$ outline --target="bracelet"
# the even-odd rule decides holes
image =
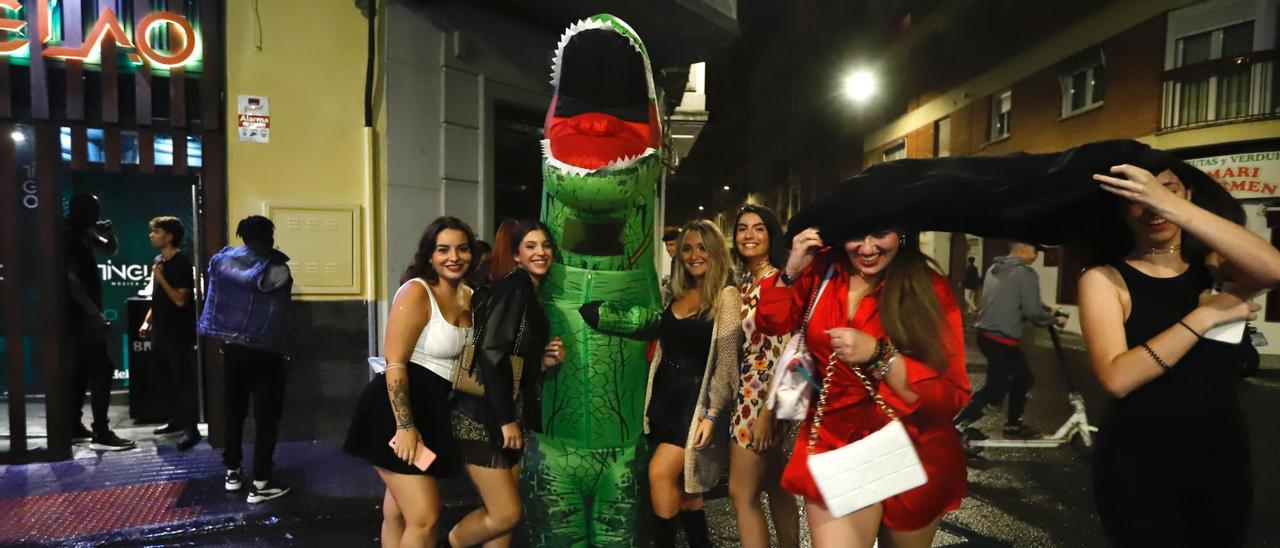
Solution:
[[[388,370],[399,368],[403,369],[407,367],[403,364],[389,364],[385,367],[385,371],[390,371]]]
[[[1146,343],[1142,343],[1140,346],[1144,349],[1151,358],[1163,369],[1167,371],[1171,367]]]
[[[711,421],[713,425],[717,423],[717,417],[712,415],[708,412],[704,412],[703,419]]]
[[[881,361],[885,353],[886,347],[886,340],[882,338],[876,341],[876,347],[874,352],[870,359],[862,365],[864,366],[873,366]]]
[[[888,356],[888,358],[881,361],[878,367],[872,371],[872,376],[883,380],[888,374],[891,368],[892,360],[898,355],[895,353]]]
[[[792,286],[796,279],[789,275],[789,273],[784,269],[778,274],[777,279],[787,286]]]
[[[1189,331],[1193,333],[1198,339],[1203,339],[1203,335],[1198,332],[1182,320],[1178,320],[1178,323]]]
[[[415,427],[415,423],[409,422],[411,423],[399,424],[396,425],[396,430],[406,430],[411,429]]]

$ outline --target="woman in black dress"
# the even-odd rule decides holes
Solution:
[[[494,243],[494,258],[504,252],[515,261],[515,268],[504,275],[497,260],[493,274],[499,277],[486,298],[477,298],[475,314],[479,331],[474,358],[485,393],[483,398],[454,391],[454,409],[451,415],[453,436],[468,473],[480,494],[484,505],[465,516],[449,533],[449,543],[454,546],[509,545],[511,533],[522,515],[517,485],[521,452],[528,429],[536,422],[536,399],[526,402],[540,380],[541,369],[557,365],[564,360],[563,344],[557,339],[551,341],[549,323],[537,300],[537,288],[551,266],[554,250],[548,228],[536,219],[512,223],[504,223]],[[511,356],[524,358],[518,387]]]
[[[1105,389],[1115,398],[1106,412],[1100,431],[1095,461],[1095,500],[1107,536],[1115,546],[1242,546],[1246,537],[1252,509],[1252,494],[1249,439],[1236,394],[1240,373],[1232,346],[1203,337],[1210,328],[1256,317],[1259,306],[1249,301],[1262,291],[1280,285],[1280,252],[1247,229],[1219,215],[1243,220],[1241,209],[1222,188],[1202,172],[1163,151],[1146,151],[1136,164],[1112,167],[1110,175],[1094,175],[1105,190],[1120,197],[1112,229],[1094,250],[1101,251],[1100,265],[1087,270],[1078,281],[1082,328],[1094,370]],[[1214,279],[1231,280],[1218,295],[1209,292]]]
[[[437,478],[455,476],[461,471],[448,426],[452,366],[466,342],[471,327],[470,290],[461,282],[472,266],[473,233],[468,225],[454,217],[440,217],[425,228],[413,261],[404,274],[388,315],[384,352],[388,367],[366,385],[352,419],[343,450],[372,464],[387,487],[384,497],[381,537],[385,546],[434,545],[441,506]],[[425,470],[414,465],[423,445],[436,456]]]
[[[724,411],[731,405],[738,390],[738,365],[742,349],[741,297],[737,288],[729,284],[730,260],[723,235],[711,221],[697,220],[686,225],[678,241],[676,266],[672,280],[673,300],[663,313],[659,329],[659,343],[651,368],[646,404],[645,430],[654,448],[649,467],[651,501],[658,520],[655,541],[658,546],[672,546],[675,521],[678,514],[691,547],[710,546],[701,494],[714,487],[728,463],[728,431]]]

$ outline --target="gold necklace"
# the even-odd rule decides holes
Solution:
[[[756,283],[760,280],[771,275],[777,271],[766,259],[751,268],[752,272],[752,283]]]
[[[1182,248],[1182,244],[1176,244],[1166,248],[1149,248],[1145,255],[1155,255],[1170,254],[1178,251]]]

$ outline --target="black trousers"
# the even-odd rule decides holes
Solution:
[[[281,354],[233,344],[224,344],[223,349],[225,360],[225,384],[224,399],[227,419],[225,447],[223,457],[224,466],[229,469],[239,468],[243,457],[242,444],[244,425],[249,409],[250,397],[252,397],[255,427],[253,478],[260,481],[269,479],[273,466],[273,455],[278,436],[278,428],[283,409],[288,368],[288,360]]]
[[[153,350],[152,355],[158,367],[166,368],[170,375],[170,395],[171,409],[170,424],[182,427],[188,433],[198,435],[199,409],[199,397],[196,364],[193,351],[194,340],[189,337],[177,336],[170,336],[161,333],[153,335]]]
[[[973,395],[971,401],[956,418],[957,422],[972,422],[982,417],[985,405],[999,405],[1007,395],[1009,400],[1008,405],[1007,424],[1016,424],[1021,422],[1028,393],[1033,384],[1034,379],[1021,347],[1002,344],[979,334],[976,338],[978,347],[988,361],[988,371],[985,385]]]
[[[108,412],[110,403],[110,390],[115,367],[108,354],[106,340],[95,337],[86,337],[82,334],[71,334],[73,341],[70,347],[70,365],[68,373],[70,396],[68,400],[72,409],[69,415],[73,425],[82,423],[82,419],[86,390],[90,391],[90,401],[93,420],[92,429],[94,433],[101,433],[109,430]]]

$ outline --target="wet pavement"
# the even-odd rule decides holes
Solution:
[[[339,439],[282,442],[277,451],[277,477],[295,488],[285,497],[254,506],[244,502],[245,493],[224,492],[220,452],[203,444],[184,454],[172,449],[173,438],[152,439],[149,426],[131,428],[123,421],[118,425],[121,435],[143,440],[137,450],[104,454],[78,445],[73,461],[0,467],[0,545],[293,546],[377,546],[382,485],[368,465],[341,452]],[[1088,453],[1067,446],[1053,449],[986,449],[969,463],[969,494],[959,510],[945,517],[934,546],[1105,546],[1092,504]],[[1242,383],[1241,396],[1253,436],[1256,505],[1250,546],[1280,546],[1280,428],[1272,418],[1280,414],[1280,362],[1264,357],[1264,371]],[[1063,379],[1046,340],[1029,342],[1026,350],[1037,380],[1025,421],[1043,431],[1053,431],[1068,415]],[[1095,424],[1106,399],[1089,372],[1078,339],[1066,338],[1069,369],[1086,400],[1090,417]],[[735,515],[722,486],[710,494],[707,507],[716,546],[737,546]],[[465,479],[442,484],[446,508],[443,524],[450,525],[479,502]],[[970,374],[975,386],[981,386],[986,365],[976,350],[970,352]],[[999,431],[1004,412],[991,411],[976,426],[989,434]],[[245,462],[251,462],[251,450],[247,446]]]

